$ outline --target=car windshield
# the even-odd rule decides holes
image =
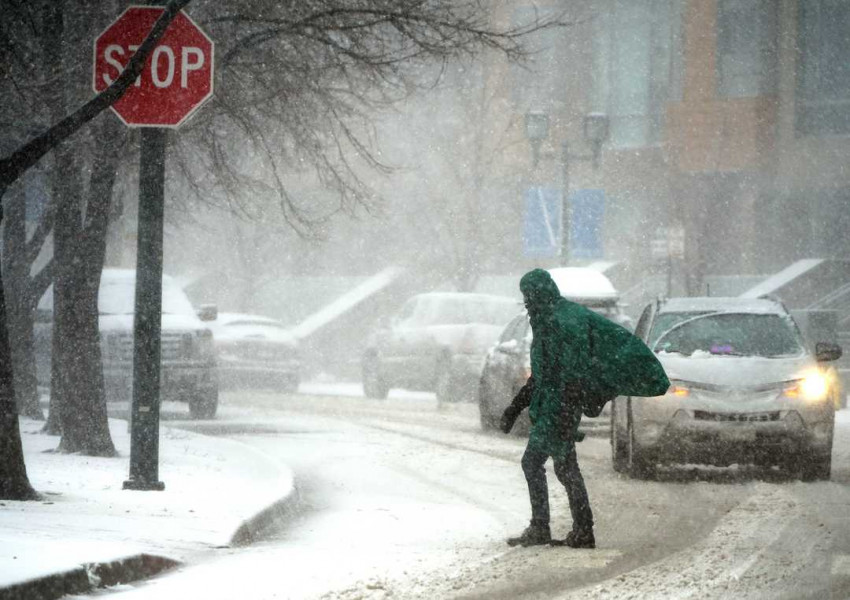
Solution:
[[[697,316],[703,315],[712,314],[712,311],[693,311],[691,312],[680,312],[660,313],[655,319],[650,332],[648,342],[648,347],[654,347],[660,336],[679,323],[689,320]]]
[[[521,308],[519,303],[509,298],[502,299],[478,298],[457,298],[436,296],[421,299],[416,308],[411,320],[412,324],[421,325],[453,325],[475,323],[501,326],[509,322]]]
[[[114,279],[103,277],[101,281],[98,300],[99,313],[103,315],[112,315],[133,314],[135,305],[135,278],[118,278]],[[183,291],[171,278],[164,278],[162,293],[162,314],[195,315],[193,307]]]
[[[711,355],[740,356],[756,356],[774,358],[800,355],[804,350],[800,337],[790,318],[775,314],[730,314],[719,313],[696,317],[678,324],[661,336],[655,345],[654,351],[676,353],[688,356],[706,353]]]

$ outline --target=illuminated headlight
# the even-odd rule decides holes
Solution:
[[[685,398],[690,396],[691,392],[690,388],[681,381],[673,381],[667,392],[667,396],[672,396],[678,398]]]
[[[807,374],[804,378],[792,382],[784,388],[783,392],[786,397],[795,398],[801,397],[805,400],[815,402],[824,400],[828,396],[829,386],[826,377],[818,371]]]

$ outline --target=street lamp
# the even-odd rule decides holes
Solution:
[[[561,142],[562,191],[562,238],[561,259],[562,265],[567,265],[569,260],[570,238],[569,234],[570,218],[569,208],[570,164],[572,160],[586,161],[590,160],[594,169],[598,168],[602,147],[609,134],[609,119],[606,114],[598,112],[591,112],[584,116],[582,127],[584,142],[591,147],[591,155],[581,155],[571,154],[568,141]],[[525,117],[526,135],[532,147],[533,163],[536,168],[539,158],[539,152],[542,142],[548,137],[549,117],[544,111],[529,111]]]

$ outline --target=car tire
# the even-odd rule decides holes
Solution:
[[[202,389],[193,391],[189,399],[189,407],[190,417],[197,420],[206,419],[212,419],[216,416],[219,398],[218,388]]]
[[[437,361],[435,377],[434,389],[437,400],[439,404],[450,403],[454,403],[460,400],[461,395],[455,381],[452,366],[452,360],[450,356],[444,356]]]
[[[390,389],[383,377],[381,377],[378,362],[377,355],[371,354],[364,358],[362,370],[362,376],[364,393],[368,398],[375,399],[386,399]]]
[[[800,461],[800,476],[801,480],[806,482],[821,481],[828,481],[831,476],[831,455],[803,455]]]
[[[635,438],[635,427],[631,409],[631,400],[629,404],[628,417],[627,437],[628,443],[628,470],[629,474],[632,478],[643,479],[653,479],[656,474],[656,468],[655,463],[638,444]]]
[[[610,418],[611,422],[611,434],[612,466],[615,472],[622,473],[628,472],[629,468],[629,448],[628,439],[617,424],[617,414],[619,410],[616,399],[612,403]]]

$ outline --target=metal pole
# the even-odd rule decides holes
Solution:
[[[562,177],[562,237],[561,260],[562,266],[568,266],[569,262],[570,248],[570,213],[569,192],[570,180],[569,165],[570,161],[569,144],[567,141],[563,141],[561,145]]]
[[[162,128],[144,128],[141,132],[140,181],[139,190],[137,260],[135,294],[133,383],[131,417],[131,450],[129,479],[123,483],[124,489],[141,490],[163,490],[165,486],[159,479],[158,466],[160,402],[162,279],[164,194],[164,163],[166,139],[166,130]]]

